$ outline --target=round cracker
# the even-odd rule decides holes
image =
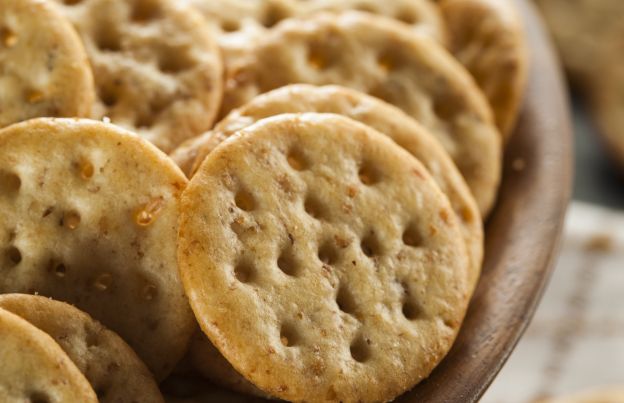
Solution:
[[[194,156],[192,172],[196,171],[209,153],[224,140],[244,128],[264,118],[285,113],[319,112],[343,115],[367,125],[390,138],[417,158],[429,171],[441,189],[448,197],[460,223],[470,259],[469,280],[471,291],[475,288],[480,274],[483,255],[483,226],[479,211],[474,199],[461,175],[446,152],[436,139],[419,124],[400,110],[378,99],[356,91],[336,86],[317,87],[304,84],[295,84],[271,91],[255,98],[242,107],[235,110],[220,122],[211,132],[190,141],[178,154],[178,158]],[[182,160],[181,165],[187,168],[189,164]]]
[[[183,194],[179,238],[178,258],[184,286],[202,330],[240,373],[270,395],[289,400],[388,401],[426,377],[449,350],[461,324],[468,302],[467,257],[457,221],[448,201],[422,165],[416,159],[380,133],[350,119],[330,114],[299,114],[268,118],[240,131],[210,154]]]
[[[450,47],[452,52],[473,76],[489,101],[493,111],[496,123],[506,141],[512,134],[521,106],[527,81],[528,65],[528,57],[521,17],[512,2],[507,0],[441,0],[440,6],[450,32]]]
[[[94,121],[66,119],[37,119],[7,127],[0,132],[0,264],[3,275],[0,279],[0,293],[36,293],[74,304],[120,335],[139,355],[158,379],[162,379],[182,357],[194,328],[194,320],[180,282],[176,261],[176,239],[179,197],[186,184],[184,176],[168,157],[139,137],[115,126]]]
[[[422,34],[428,36],[446,44],[446,28],[438,8],[428,0],[389,0],[382,2],[375,0],[182,0],[200,11],[216,31],[219,39],[219,43],[224,52],[226,63],[234,62],[237,57],[244,57],[247,47],[253,47],[259,37],[265,34],[267,30],[286,18],[308,16],[321,12],[340,12],[348,10],[358,10],[378,15],[386,16],[409,25]]]
[[[97,403],[98,400],[88,381],[55,341],[48,335],[18,316],[4,309],[0,309],[0,402],[44,402],[55,403],[72,402]]]
[[[63,117],[88,116],[95,97],[92,73],[81,41],[72,26],[58,12],[51,4],[37,0],[1,0],[0,5],[0,89],[0,128],[31,118],[47,116]]]
[[[494,123],[487,101],[467,71],[439,45],[388,19],[355,12],[349,12],[338,15],[326,14],[307,19],[289,19],[279,24],[267,34],[246,58],[228,68],[223,111],[228,111],[247,102],[254,96],[291,83],[336,84],[356,89],[382,99],[398,107],[431,131],[441,142],[453,159],[474,195],[483,216],[487,216],[495,200],[501,174],[501,137]]]
[[[93,69],[97,91],[97,100],[91,117],[98,120],[107,117],[114,123],[138,133],[164,151],[169,152],[185,140],[201,133],[211,127],[219,107],[222,93],[222,62],[216,39],[199,14],[192,8],[180,6],[172,0],[88,0],[70,1],[54,0],[60,5],[64,15],[73,23],[83,40]]]
[[[148,369],[135,353],[118,335],[107,329],[87,314],[68,304],[43,297],[24,294],[0,294],[0,307],[19,316],[52,337],[60,346],[87,379],[96,393],[100,403],[141,402],[165,402],[156,383]]]

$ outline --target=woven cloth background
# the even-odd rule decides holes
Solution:
[[[611,385],[624,385],[624,213],[576,202],[572,205],[567,216],[562,253],[541,303],[531,324],[507,363],[483,398],[482,403],[519,403],[532,402],[544,397],[566,395],[579,391]]]

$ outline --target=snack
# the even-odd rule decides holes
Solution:
[[[49,3],[36,0],[1,0],[0,5],[0,89],[0,128],[31,118],[46,116],[88,116],[95,96],[91,70],[83,46],[73,27]]]
[[[474,77],[492,106],[496,123],[504,138],[508,140],[515,126],[523,98],[527,78],[528,58],[521,20],[512,2],[508,0],[443,0],[439,3],[450,32],[450,47],[452,52]]]
[[[167,403],[212,403],[216,402],[223,403],[257,403],[266,402],[266,400],[236,393],[220,388],[201,378],[191,376],[177,375],[172,375],[163,382],[161,386]]]
[[[244,56],[247,47],[253,47],[260,36],[265,34],[267,30],[286,18],[309,16],[321,12],[340,12],[350,10],[357,10],[393,18],[411,26],[418,32],[446,44],[446,30],[439,11],[429,0],[396,0],[381,2],[374,0],[183,0],[183,2],[196,7],[204,16],[217,33],[227,63],[232,62],[238,57]]]
[[[176,236],[180,195],[186,184],[183,174],[163,153],[137,136],[115,126],[93,121],[69,119],[38,119],[10,126],[0,131],[0,264],[3,274],[0,278],[0,293],[36,293],[74,304],[117,333],[134,349],[158,379],[165,377],[184,354],[195,326],[195,322],[179,279],[176,261]]]
[[[54,341],[51,337],[19,317],[5,310],[0,309],[0,356],[2,360],[0,367],[0,402],[48,402],[52,403],[71,402],[98,403],[97,397],[85,378],[63,351]]]
[[[501,174],[501,137],[494,124],[489,106],[467,71],[437,44],[388,19],[355,12],[339,14],[324,14],[311,18],[286,20],[268,32],[246,58],[239,59],[240,63],[230,66],[227,72],[223,112],[242,105],[257,95],[291,83],[336,84],[356,89],[382,99],[400,108],[428,129],[439,139],[458,167],[475,197],[482,215],[486,217],[494,202]]]
[[[75,26],[82,38],[93,69],[98,97],[91,116],[95,119],[109,118],[114,123],[135,131],[165,152],[169,152],[185,140],[210,128],[216,116],[222,95],[222,62],[220,53],[213,34],[199,14],[193,9],[175,4],[175,0],[93,0],[71,1],[55,0],[65,15]]]
[[[425,378],[449,350],[463,320],[468,301],[467,256],[457,220],[450,205],[422,164],[385,136],[353,120],[330,114],[281,115],[262,120],[224,142],[206,159],[182,196],[178,257],[183,284],[202,330],[240,373],[270,395],[291,400],[379,401],[392,399]]]
[[[157,385],[149,371],[130,347],[117,335],[104,327],[85,313],[68,304],[43,297],[24,294],[0,294],[0,307],[19,316],[53,338],[87,379],[96,393],[100,403],[141,402],[164,402]]]
[[[251,125],[261,119],[285,113],[297,113],[310,112],[333,113],[345,116],[367,125],[390,138],[417,158],[431,174],[440,188],[448,197],[459,220],[470,259],[469,280],[471,292],[476,285],[480,274],[483,254],[483,225],[476,203],[459,172],[445,151],[434,137],[421,126],[398,109],[376,98],[346,88],[335,86],[316,87],[304,84],[296,84],[280,88],[256,97],[248,103],[230,114],[211,131],[195,139],[191,139],[187,145],[183,145],[182,156],[191,156],[195,153],[192,172],[196,171],[207,155],[223,141],[242,129]],[[191,165],[182,160],[182,166]]]

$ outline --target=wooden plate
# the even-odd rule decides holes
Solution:
[[[553,47],[533,6],[526,0],[515,0],[524,16],[532,62],[527,92],[522,114],[515,134],[508,146],[505,157],[504,178],[497,205],[486,226],[486,252],[483,273],[460,334],[451,352],[427,379],[396,401],[403,402],[477,402],[504,364],[532,318],[551,273],[558,253],[566,208],[570,198],[572,178],[572,137],[567,92]]]
[[[399,402],[477,402],[506,361],[531,319],[540,299],[557,257],[566,208],[570,198],[572,175],[572,142],[567,93],[553,48],[535,11],[528,0],[515,0],[525,17],[532,62],[525,104],[516,132],[509,145],[505,158],[504,178],[497,205],[486,226],[486,253],[483,273],[458,339],[450,353],[426,380],[398,399]],[[198,387],[206,393],[198,401],[256,402],[260,399],[237,396],[224,391],[205,389],[205,383],[200,382]],[[189,402],[195,399],[173,399],[169,402]]]

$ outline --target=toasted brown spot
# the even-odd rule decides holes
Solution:
[[[83,179],[87,180],[91,178],[93,176],[94,172],[94,167],[92,163],[88,161],[83,161],[80,165],[80,174]]]
[[[27,101],[32,104],[41,102],[44,99],[45,95],[42,91],[38,90],[31,90],[27,92],[26,97]]]

